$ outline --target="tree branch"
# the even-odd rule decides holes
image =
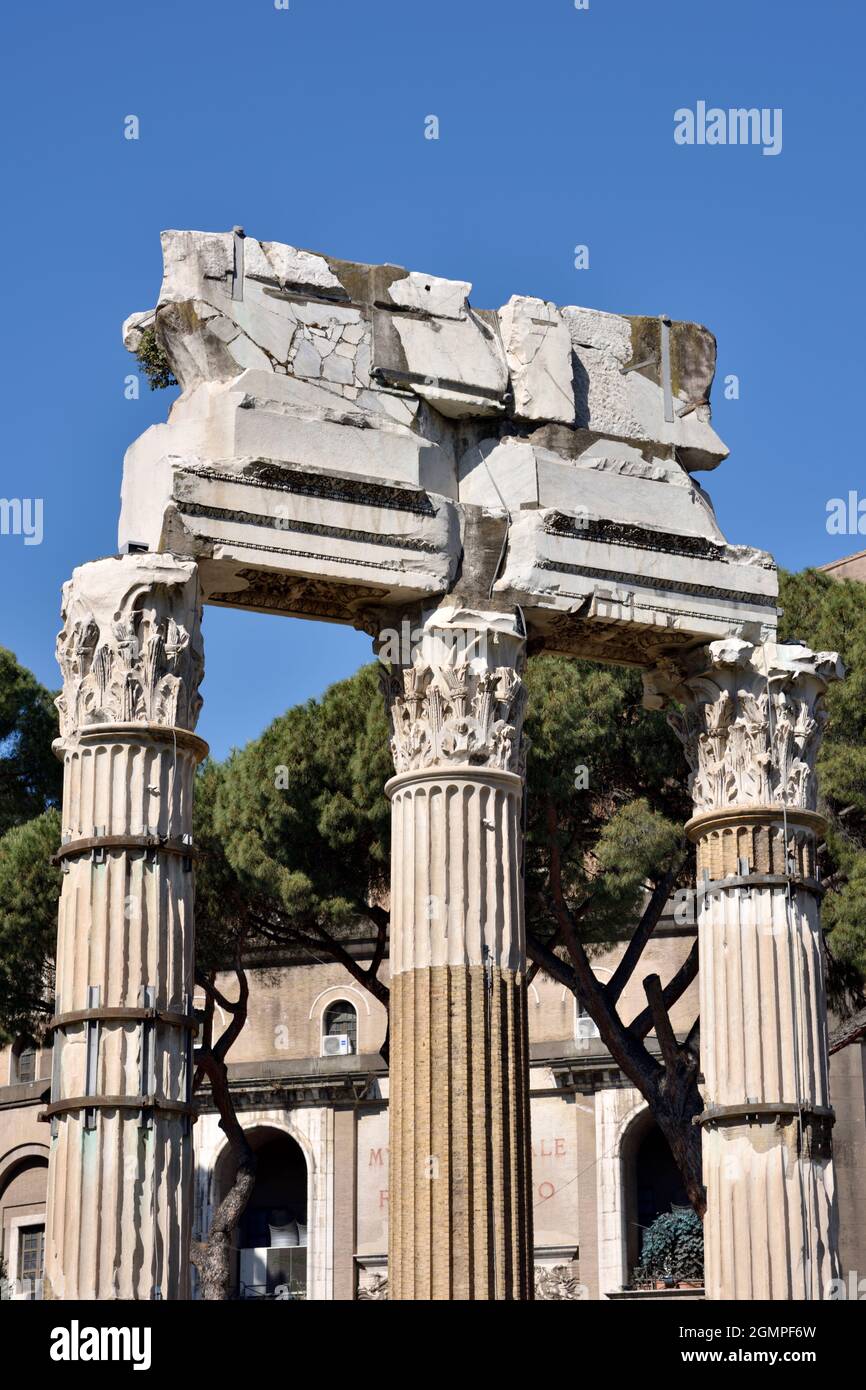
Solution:
[[[698,942],[695,940],[688,957],[664,988],[662,998],[666,1008],[670,1009],[697,977],[699,964]],[[655,1027],[651,1009],[647,1007],[637,1015],[628,1026],[629,1031],[642,1040]]]
[[[555,916],[574,968],[576,996],[597,1026],[601,1037],[616,1063],[633,1078],[647,1100],[656,1095],[662,1068],[640,1040],[629,1034],[619,1017],[614,1006],[609,1003],[604,987],[594,974],[584,948],[577,935],[575,921],[565,900],[561,879],[561,865],[557,836],[557,812],[552,800],[547,801],[547,824],[550,843],[550,862],[549,879]]]
[[[551,950],[549,946],[543,943],[531,933],[527,932],[526,943],[527,954],[533,962],[536,974],[539,969],[544,971],[553,979],[562,984],[573,993],[577,995],[577,984],[574,970]]]
[[[685,863],[684,859],[666,873],[653,892],[637,927],[629,942],[625,952],[605,988],[606,993],[612,1005],[617,1003],[637,964],[664,910],[672,887]]]
[[[366,973],[370,980],[377,980],[378,972],[383,960],[387,944],[390,921],[390,914],[378,905],[373,905],[369,910],[370,917],[377,927],[377,939],[372,959]]]
[[[665,1064],[671,1071],[676,1068],[679,1058],[679,1048],[664,1001],[660,977],[656,974],[651,974],[644,979],[643,984],[657,1037]]]

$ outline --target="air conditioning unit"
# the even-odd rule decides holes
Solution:
[[[599,1037],[599,1030],[593,1019],[587,1015],[581,1014],[577,1016],[575,1033],[577,1042],[588,1041]]]
[[[346,1055],[352,1053],[351,1040],[346,1034],[330,1034],[323,1037],[322,1052],[324,1056]]]

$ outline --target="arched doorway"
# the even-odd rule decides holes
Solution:
[[[1,1297],[16,1300],[41,1300],[44,1254],[45,1208],[48,1167],[47,1150],[41,1145],[22,1145],[0,1160],[0,1253],[5,1271],[5,1281]]]
[[[690,1204],[677,1168],[666,1139],[648,1111],[644,1110],[634,1121],[623,1138],[621,1153],[625,1202],[626,1277],[631,1276],[640,1258],[643,1233],[659,1215],[670,1212],[674,1207],[680,1206],[688,1208]]]
[[[262,1127],[247,1131],[247,1138],[257,1157],[257,1171],[254,1191],[235,1233],[234,1294],[241,1299],[305,1299],[307,1295],[308,1213],[308,1184],[306,1159],[298,1143],[282,1130]],[[225,1149],[217,1163],[214,1176],[214,1205],[218,1204],[231,1185],[236,1169],[230,1150]]]

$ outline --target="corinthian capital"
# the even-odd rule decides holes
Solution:
[[[379,655],[383,665],[383,683],[392,725],[391,747],[396,772],[473,765],[523,774],[526,748],[522,732],[527,691],[520,674],[524,659],[524,639],[511,616],[446,607],[435,612],[423,626],[413,631],[407,645],[396,661],[387,641],[380,634]]]
[[[725,639],[700,649],[677,664],[670,662],[644,675],[645,706],[658,709],[670,707],[668,720],[682,741],[691,770],[690,783],[696,813],[744,805],[785,806],[814,811],[817,803],[815,763],[825,720],[823,697],[829,683],[845,674],[838,653],[815,653],[803,645],[753,644],[737,639]]]
[[[201,607],[196,563],[161,554],[137,554],[100,560],[77,568],[63,589],[62,624],[55,651],[63,676],[63,691],[57,701],[62,739],[69,739],[89,725],[129,723],[156,724],[193,731],[202,704],[198,691],[204,668],[200,631]]]

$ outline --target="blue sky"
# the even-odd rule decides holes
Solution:
[[[131,311],[153,306],[160,281],[159,231],[166,227],[224,230],[239,222],[251,234],[360,260],[392,262],[473,282],[473,304],[494,308],[516,292],[611,310],[698,319],[720,340],[713,422],[733,452],[707,482],[729,539],[764,546],[789,568],[820,563],[866,547],[863,535],[827,535],[827,499],[866,487],[858,419],[863,363],[864,7],[847,0],[700,0],[595,0],[582,12],[569,0],[439,0],[436,4],[298,0],[277,11],[272,0],[152,0],[5,6],[0,93],[5,220],[2,496],[44,498],[44,541],[38,547],[0,536],[0,641],[52,686],[60,585],[74,565],[114,551],[122,457],[132,439],[168,411],[169,391],[124,400],[124,378],[134,365],[120,344],[119,325]],[[258,733],[279,711],[354,670],[369,654],[369,638],[340,628],[210,609],[205,616],[207,664],[201,732],[219,756]],[[712,106],[782,108],[783,148],[775,158],[754,147],[677,146],[673,112],[701,100]],[[720,379],[733,372],[740,378],[740,400],[725,401]],[[139,116],[140,140],[123,139],[124,117]],[[589,246],[590,269],[573,268],[577,244]],[[439,141],[424,139],[425,117],[439,117]]]

